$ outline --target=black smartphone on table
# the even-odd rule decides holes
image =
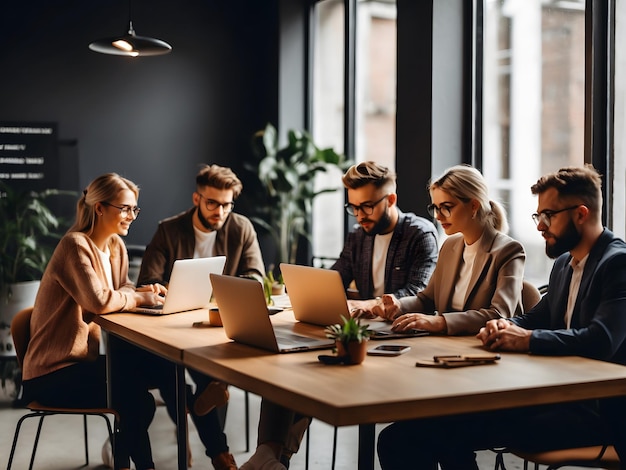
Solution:
[[[410,346],[406,345],[398,344],[382,344],[368,350],[367,354],[372,355],[395,356],[403,354],[410,350]]]

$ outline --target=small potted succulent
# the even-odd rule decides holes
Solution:
[[[370,335],[368,328],[368,324],[362,325],[359,318],[347,318],[342,316],[343,324],[334,324],[325,328],[326,337],[335,341],[337,356],[341,358],[344,364],[358,364],[362,363],[365,357],[367,349],[367,345]]]

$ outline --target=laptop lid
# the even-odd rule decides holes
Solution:
[[[173,266],[168,287],[168,291],[163,305],[159,307],[143,306],[130,310],[136,313],[157,314],[168,314],[208,307],[213,291],[212,285],[209,276],[212,272],[222,274],[226,259],[225,255],[216,257],[185,259],[176,260]]]
[[[211,274],[211,279],[222,322],[226,335],[234,341],[274,352],[295,352],[316,349],[332,348],[335,344],[331,340],[310,337],[288,331],[284,331],[272,325],[267,308],[263,287],[260,282],[250,279],[223,275]]]
[[[281,263],[280,269],[294,313],[295,318],[300,321],[323,326],[342,323],[341,315],[348,318],[350,314],[345,291],[339,272],[328,269]]]

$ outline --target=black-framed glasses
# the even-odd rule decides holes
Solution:
[[[372,203],[366,203],[359,205],[355,205],[348,203],[345,204],[344,207],[346,211],[349,215],[358,216],[359,211],[363,212],[363,214],[367,215],[371,215],[373,212],[375,207],[379,204],[390,195],[388,193],[384,196],[376,201]]]
[[[578,208],[581,205],[579,204],[572,206],[568,207],[558,210],[551,210],[547,209],[540,212],[541,213],[536,213],[532,214],[532,218],[537,226],[542,222],[548,229],[551,224],[551,218],[555,215],[559,213],[567,211]]]
[[[446,218],[450,217],[452,208],[454,208],[456,204],[447,204],[445,203],[438,206],[434,204],[427,205],[427,210],[431,217],[435,217],[436,219],[437,214],[441,214],[442,216]]]
[[[209,211],[213,211],[221,207],[222,207],[225,213],[231,212],[235,205],[233,201],[225,203],[221,203],[215,200],[207,198],[201,194],[197,192],[201,199],[205,201],[205,206]]]
[[[106,201],[101,203],[103,204],[120,210],[122,217],[127,218],[130,213],[132,213],[135,218],[138,217],[139,213],[140,213],[141,209],[137,206],[132,207],[128,205],[117,206]]]

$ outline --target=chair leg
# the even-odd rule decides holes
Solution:
[[[334,427],[333,442],[332,456],[331,469],[334,470],[335,468],[336,459],[337,441],[337,434],[338,430],[337,426]]]
[[[106,424],[110,443],[111,443],[112,454],[113,456],[114,468],[117,468],[115,458],[115,436],[118,429],[118,422],[116,418],[114,418],[114,423],[112,427],[110,420],[107,415],[102,413],[98,413],[97,416],[101,416],[104,420]]]
[[[44,418],[45,418],[46,414],[41,413],[37,429],[34,443],[30,461],[29,470],[32,470],[34,464],[35,456],[38,445],[39,438],[40,436]]]
[[[88,439],[88,431],[87,416],[85,413],[83,416],[83,427],[84,435],[85,457],[85,466],[89,466],[89,460]]]
[[[506,469],[503,456],[504,452],[499,450],[494,450],[496,454],[494,470],[506,470]]]
[[[15,451],[19,437],[21,426],[26,419],[30,417],[34,417],[38,415],[38,413],[28,413],[20,418],[17,423],[11,450],[7,466],[7,470],[11,470],[12,463],[14,456]]]
[[[523,465],[523,470],[528,470],[529,462],[530,461],[524,460]],[[534,470],[539,470],[539,466],[540,467],[538,463],[534,463]]]
[[[246,391],[244,392],[245,396],[245,430],[246,428],[245,434],[246,432],[245,437],[246,443],[245,452],[249,452],[250,446],[250,442],[249,419],[249,393],[250,392]]]
[[[305,470],[309,470],[309,465],[310,445],[310,427],[305,431],[306,433],[306,442],[305,463]]]
[[[32,470],[33,467],[44,418],[56,413],[32,412],[23,416],[18,420],[12,444],[7,466],[7,470],[11,469],[22,425],[27,418],[35,417],[39,417],[39,420],[35,437],[29,466],[29,470]],[[106,414],[102,413],[98,413],[94,416],[100,416],[105,420],[109,437],[113,451],[113,455],[115,459],[115,433],[119,427],[116,419],[114,419],[114,426],[112,426],[110,420]],[[88,442],[88,433],[87,414],[83,414],[83,423],[85,450],[85,456],[86,460],[85,467],[89,465]]]

